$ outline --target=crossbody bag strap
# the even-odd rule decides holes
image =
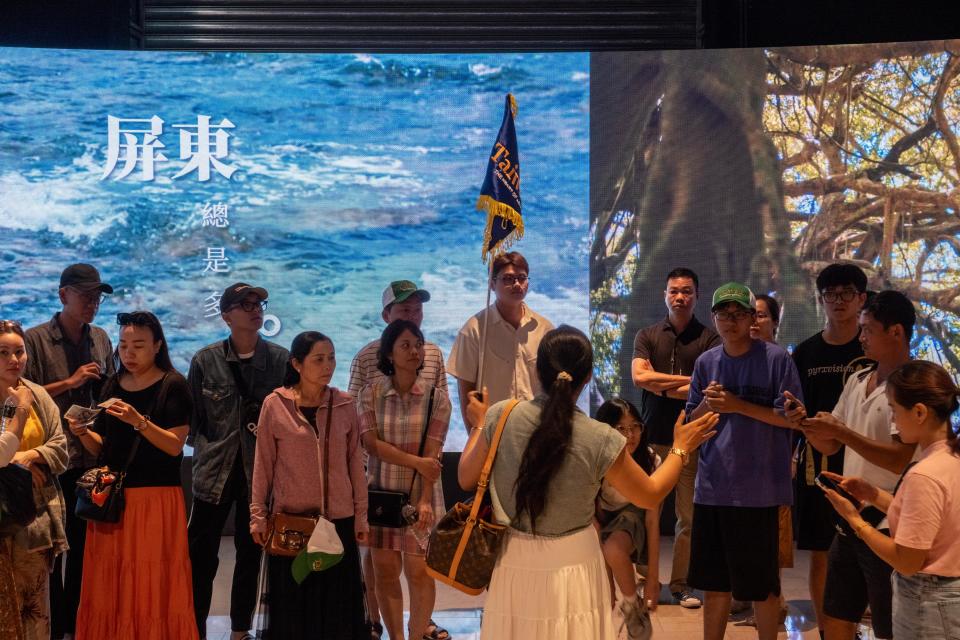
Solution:
[[[519,400],[513,398],[503,410],[496,426],[480,476],[470,515],[470,520],[475,522],[483,498],[487,490],[489,482],[489,478],[506,422],[509,415],[515,407],[519,404]]]
[[[422,457],[425,446],[425,441],[434,404],[435,393],[436,387],[431,387],[427,410],[419,444],[417,458]],[[417,475],[416,469],[414,469],[413,478],[412,476],[410,489],[407,494],[412,497],[414,487]]]
[[[326,519],[328,510],[328,499],[329,493],[328,488],[329,466],[329,443],[332,420],[334,392],[331,386],[328,403],[325,430],[323,450],[323,463],[322,475],[323,491],[322,514]]]

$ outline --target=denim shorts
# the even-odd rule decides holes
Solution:
[[[960,640],[960,578],[941,577],[924,574],[917,574],[907,577],[894,572],[892,579],[894,592],[893,603],[893,631],[895,640]]]

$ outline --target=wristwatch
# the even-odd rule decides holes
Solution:
[[[684,466],[688,460],[688,452],[683,449],[674,447],[674,448],[669,449],[668,453],[676,455],[680,457]]]
[[[143,415],[139,422],[134,426],[134,430],[139,432],[145,429],[149,420],[149,416]]]

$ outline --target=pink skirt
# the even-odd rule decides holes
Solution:
[[[149,487],[125,489],[126,506],[120,523],[115,524],[88,522],[80,601],[76,624],[75,640],[133,639],[142,640],[196,640],[198,636],[193,605],[191,569],[188,550],[186,519],[182,490],[178,487]]]

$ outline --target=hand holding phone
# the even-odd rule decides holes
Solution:
[[[836,481],[823,473],[819,473],[813,481],[822,489],[830,489],[834,491],[842,497],[849,501],[858,511],[862,509],[863,504],[851,494],[840,486]]]

